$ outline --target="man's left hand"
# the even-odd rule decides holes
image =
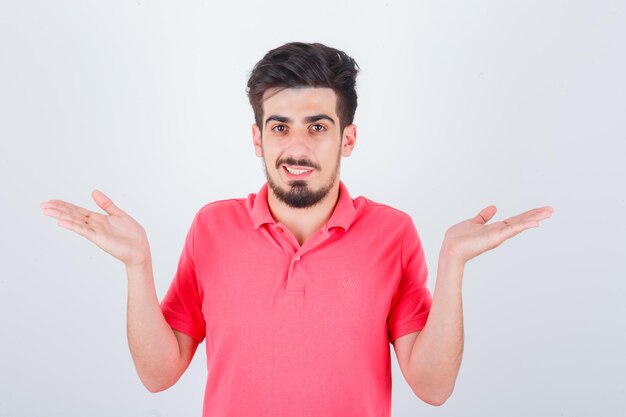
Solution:
[[[553,211],[553,207],[547,206],[533,209],[498,222],[486,224],[494,215],[497,210],[493,205],[485,208],[474,218],[466,220],[451,227],[446,231],[441,251],[449,259],[463,264],[482,253],[495,248],[508,239],[527,229],[539,226],[539,222],[550,217]]]

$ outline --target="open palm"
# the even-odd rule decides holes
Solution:
[[[75,232],[86,238],[108,253],[119,259],[128,266],[138,264],[146,260],[150,252],[147,236],[143,227],[129,215],[114,204],[108,197],[98,190],[92,191],[92,197],[99,207],[109,214],[100,214],[61,200],[51,200],[40,204],[45,215],[58,219],[57,225]]]
[[[498,222],[486,224],[494,215],[497,210],[495,206],[488,206],[473,218],[466,220],[451,227],[447,230],[444,239],[443,247],[447,255],[461,262],[466,262],[482,253],[498,246],[506,240],[518,234],[527,229],[539,226],[539,222],[550,217],[553,211],[552,207],[548,206],[533,209]]]

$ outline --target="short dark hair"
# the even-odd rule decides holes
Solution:
[[[356,78],[359,68],[355,60],[342,51],[327,46],[320,43],[313,43],[291,42],[269,51],[254,67],[247,84],[247,92],[250,103],[253,109],[256,123],[262,131],[263,106],[263,97],[266,90],[273,88],[312,87],[325,87],[333,89],[337,97],[336,111],[340,121],[340,128],[342,132],[344,127],[353,123],[354,115],[357,107]]]

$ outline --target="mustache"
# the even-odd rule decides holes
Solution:
[[[276,161],[276,169],[279,169],[281,165],[285,164],[292,166],[299,166],[307,168],[313,168],[319,170],[322,168],[319,165],[307,159],[297,159],[290,157],[286,158],[282,158]]]

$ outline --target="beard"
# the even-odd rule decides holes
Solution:
[[[311,189],[305,180],[300,180],[290,181],[288,185],[288,189],[284,189],[271,178],[268,172],[266,163],[264,163],[265,173],[269,186],[280,201],[293,208],[307,208],[312,207],[321,202],[329,193],[338,178],[341,155],[339,153],[333,174],[330,177],[328,182],[316,190]],[[320,167],[307,160],[296,160],[292,158],[279,159],[276,164],[276,168],[280,169],[281,164],[285,163],[291,166],[301,166],[311,168],[311,167],[321,171]]]

